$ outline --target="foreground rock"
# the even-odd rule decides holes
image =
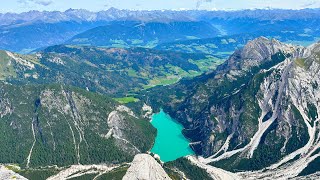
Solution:
[[[10,170],[3,166],[0,166],[0,179],[3,180],[9,179],[22,180],[27,180],[27,179],[20,175]]]
[[[123,178],[123,180],[167,180],[171,179],[169,177],[159,163],[151,156],[147,154],[139,154],[135,156],[133,161],[130,167],[127,172]]]

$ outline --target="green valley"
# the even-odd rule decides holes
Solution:
[[[60,83],[80,87],[89,91],[98,92],[111,95],[117,98],[122,98],[129,92],[137,92],[144,88],[148,88],[159,85],[165,85],[172,84],[185,77],[193,77],[201,74],[213,69],[218,65],[224,61],[220,59],[206,54],[192,54],[172,52],[140,48],[123,49],[121,48],[106,48],[88,47],[68,46],[61,45],[48,48],[33,55],[24,55],[3,51],[1,57],[2,61],[2,79],[15,84],[26,83],[26,82],[39,84],[52,83]]]

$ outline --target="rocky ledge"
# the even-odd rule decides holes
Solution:
[[[139,154],[134,157],[134,158],[133,162],[132,162],[130,167],[127,172],[123,178],[123,180],[170,180],[169,176],[167,174],[158,162],[151,156],[147,154]]]

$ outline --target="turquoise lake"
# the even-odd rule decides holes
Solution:
[[[182,132],[183,126],[177,122],[162,110],[159,113],[155,114],[153,114],[151,123],[157,130],[157,134],[154,146],[151,150],[151,152],[159,155],[161,160],[165,162],[171,161],[184,156],[194,154],[193,150],[189,147],[189,141],[183,136]]]

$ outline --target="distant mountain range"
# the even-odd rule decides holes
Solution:
[[[75,36],[69,40],[65,42],[66,44],[83,45],[103,46],[110,47],[134,47],[136,46],[153,48],[155,46],[159,44],[181,40],[198,39],[214,37],[219,35],[218,29],[217,29],[209,23],[201,21],[180,21],[164,23],[162,22],[146,22],[124,21],[117,21],[106,24],[107,25],[88,30]]]
[[[28,53],[54,45],[61,44],[94,45],[109,47],[146,47],[150,48],[167,43],[173,43],[187,40],[213,38],[227,36],[251,36],[254,38],[262,35],[279,39],[285,42],[292,42],[298,44],[310,44],[317,40],[320,36],[320,10],[316,9],[294,10],[254,10],[232,11],[135,11],[112,9],[99,12],[92,12],[84,10],[74,10],[73,9],[63,12],[44,12],[34,11],[18,14],[7,13],[0,15],[0,49],[23,53]],[[240,46],[244,43],[240,41],[234,43]],[[202,43],[196,49],[201,49]]]
[[[320,11],[320,9],[285,10],[281,9],[260,9],[250,10],[228,11],[217,11],[195,10],[185,10],[181,11],[167,10],[140,11],[126,10],[120,10],[115,8],[111,8],[105,11],[93,12],[81,9],[70,9],[64,12],[56,11],[31,11],[18,14],[16,13],[8,13],[0,14],[0,25],[5,25],[20,24],[40,21],[50,23],[54,23],[66,21],[75,21],[79,22],[84,21],[102,21],[125,20],[148,21],[170,21],[193,20],[204,20],[216,18],[221,19],[228,19],[247,18],[265,20],[273,20],[298,19],[309,19],[313,18],[320,19],[317,15]]]

